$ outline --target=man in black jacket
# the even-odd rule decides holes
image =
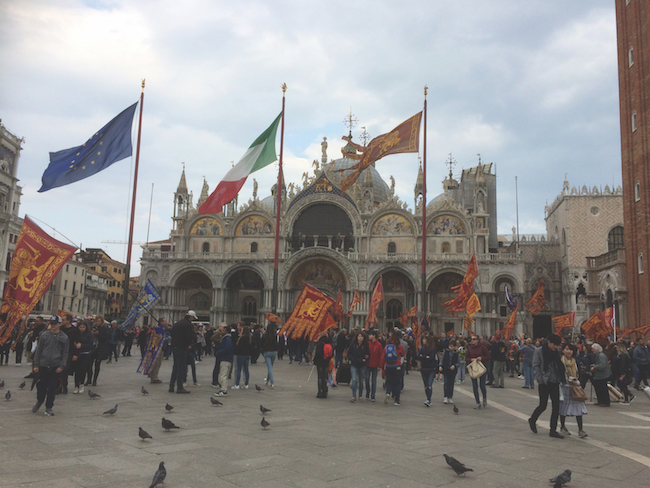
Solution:
[[[169,392],[174,393],[174,383],[176,383],[176,392],[180,394],[187,394],[191,393],[182,386],[187,372],[187,358],[191,347],[195,340],[192,321],[199,319],[193,309],[187,312],[184,318],[179,321],[172,327],[171,334],[173,353],[173,368],[170,380]]]

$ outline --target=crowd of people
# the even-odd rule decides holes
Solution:
[[[498,334],[486,338],[475,334],[467,338],[444,334],[438,336],[425,329],[417,338],[411,329],[394,329],[387,333],[373,329],[328,329],[314,339],[286,337],[271,321],[267,327],[241,322],[230,325],[223,323],[216,327],[200,323],[195,312],[191,310],[172,326],[163,317],[153,326],[123,330],[115,320],[109,323],[100,315],[91,320],[75,319],[70,315],[52,316],[47,322],[41,317],[36,318],[18,336],[18,329],[0,351],[0,364],[8,364],[11,346],[15,344],[15,364],[20,367],[23,357],[34,367],[30,376],[38,376],[37,401],[33,408],[34,413],[45,403],[47,415],[52,415],[55,394],[68,394],[68,381],[74,381],[73,394],[84,393],[84,387],[97,385],[103,362],[117,362],[121,356],[131,356],[134,343],[140,350],[142,361],[139,371],[147,375],[152,384],[163,383],[158,374],[163,360],[172,358],[173,364],[168,391],[189,394],[188,383],[200,388],[196,374],[196,363],[211,355],[215,357],[211,383],[217,396],[228,396],[228,390],[248,389],[250,380],[249,364],[256,364],[261,356],[266,364],[265,385],[274,389],[273,364],[287,356],[289,363],[313,365],[317,375],[317,398],[327,398],[329,389],[341,383],[349,384],[352,404],[365,399],[375,403],[378,389],[385,389],[383,401],[400,407],[405,375],[419,370],[423,385],[425,406],[432,406],[433,382],[443,382],[443,404],[453,404],[454,386],[465,381],[469,364],[480,363],[486,373],[471,376],[476,411],[488,408],[487,387],[505,388],[505,375],[523,380],[522,389],[539,389],[539,404],[529,420],[531,430],[537,433],[536,422],[550,399],[552,407],[550,433],[553,438],[567,435],[566,418],[575,416],[580,437],[588,436],[583,429],[582,416],[587,413],[585,403],[572,397],[572,387],[592,384],[598,407],[609,407],[611,393],[620,395],[624,406],[635,399],[628,386],[638,389],[648,385],[650,351],[644,340],[611,342],[603,346],[580,337],[572,341],[553,334],[544,339],[525,338],[506,340]]]

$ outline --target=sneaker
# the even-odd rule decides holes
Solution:
[[[47,416],[54,416],[54,413],[52,409],[50,408],[46,408],[45,413],[43,413]]]
[[[561,439],[564,439],[564,436],[556,431],[551,431],[549,434],[550,437]]]
[[[231,389],[235,390],[239,390],[240,388],[240,386],[238,385],[235,385],[231,386]]]
[[[177,394],[187,394],[191,393],[190,391],[185,389],[186,388],[181,388],[176,391]]]
[[[216,396],[224,397],[227,396],[227,392],[223,391],[221,391],[217,393],[214,393],[215,397]]]
[[[243,387],[244,389],[248,389],[249,387],[249,385],[244,385]]]
[[[192,384],[194,385],[192,386],[199,388],[202,386],[198,383],[196,382]]]
[[[39,401],[37,401],[33,407],[32,410],[33,413],[37,412],[40,408],[43,402]]]
[[[274,389],[274,385],[275,384],[271,383],[270,388],[273,389]]]
[[[571,435],[567,428],[565,427],[561,427],[560,432],[561,430],[561,433],[568,436]]]
[[[75,394],[79,394],[79,388],[75,388],[72,393]]]
[[[530,428],[533,433],[537,434],[538,430],[537,432],[536,422],[534,422],[532,418],[529,418],[528,421]]]
[[[375,397],[372,397],[370,401],[373,402],[375,402],[375,400],[376,402]]]
[[[476,403],[478,404],[473,408],[476,410],[480,410],[482,407],[480,403]]]
[[[584,438],[588,437],[588,436],[585,431],[581,430],[579,432],[579,436],[580,438]]]
[[[452,398],[448,398],[448,403],[450,404],[454,404],[453,400]]]
[[[631,394],[629,399],[628,403],[630,403],[635,399],[635,395]]]
[[[388,404],[390,398],[390,394],[386,394],[384,401],[384,404]]]
[[[222,387],[219,384],[215,385],[216,384],[211,384],[212,388],[219,389]]]
[[[401,406],[401,403],[399,401],[395,401],[394,404],[394,406]]]
[[[432,403],[430,402],[432,401],[427,400],[425,402],[424,400],[424,405],[428,407],[430,407]]]
[[[351,403],[355,403],[357,400],[357,398],[356,397],[352,397],[350,401]]]
[[[483,398],[483,407],[486,408],[487,406],[487,399],[485,398]]]
[[[79,388],[79,392],[80,394],[84,392],[84,387],[82,384]]]
[[[525,379],[523,375],[520,375],[516,378],[521,379]]]
[[[448,403],[448,398],[446,397],[444,397],[443,402],[444,404],[448,404],[449,402]]]

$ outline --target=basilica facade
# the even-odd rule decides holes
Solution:
[[[202,321],[213,323],[243,321],[263,323],[264,314],[271,311],[275,232],[280,234],[279,288],[277,313],[283,320],[288,317],[305,283],[313,285],[333,298],[341,291],[345,308],[357,290],[363,301],[357,306],[346,327],[363,326],[373,289],[382,277],[384,298],[379,327],[384,329],[399,323],[399,316],[414,306],[422,307],[421,251],[422,247],[422,169],[415,180],[412,209],[395,194],[393,177],[389,186],[373,165],[364,171],[352,189],[342,194],[339,182],[347,174],[335,171],[351,167],[357,162],[345,156],[356,151],[349,143],[343,150],[343,158],[328,160],[325,145],[321,162],[314,161],[312,175],[304,173],[302,183],[292,183],[281,189],[280,228],[276,229],[277,184],[270,188],[270,196],[259,198],[257,181],[254,186],[253,198],[239,207],[236,200],[215,215],[200,215],[196,210],[210,193],[205,180],[197,206],[187,186],[184,169],[174,199],[173,226],[169,239],[147,244],[143,249],[141,277],[152,281],[163,296],[154,313],[172,322],[181,318],[188,309],[195,310]],[[431,327],[437,334],[451,330],[462,334],[462,316],[447,314],[441,304],[454,296],[451,288],[461,282],[472,254],[476,253],[480,274],[474,286],[483,308],[475,317],[474,330],[485,335],[502,328],[510,313],[505,294],[521,294],[524,286],[524,265],[521,254],[500,249],[497,233],[496,180],[492,164],[482,164],[463,171],[459,182],[450,175],[443,183],[443,192],[428,203],[426,217],[427,252],[426,259],[426,297]]]

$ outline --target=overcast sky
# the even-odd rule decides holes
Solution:
[[[423,85],[429,86],[427,143],[428,201],[441,192],[449,153],[457,163],[454,174],[477,163],[478,157],[496,164],[499,233],[508,234],[515,223],[515,175],[518,179],[520,233],[545,233],[544,206],[558,196],[566,173],[570,186],[618,186],[621,182],[615,13],[613,0],[574,2],[548,0],[528,1],[320,1],[115,0],[0,0],[0,118],[7,129],[25,140],[18,173],[23,192],[20,212],[46,223],[78,245],[105,248],[114,259],[126,260],[126,246],[102,241],[126,241],[134,157],[81,182],[39,194],[41,176],[49,162],[49,153],[81,144],[108,121],[139,98],[141,79],[146,78],[135,234],[135,241],[146,241],[151,193],[154,184],[149,240],[169,238],[174,193],[185,161],[187,183],[197,202],[205,175],[211,190],[281,110],[281,83],[287,83],[284,150],[287,180],[298,182],[313,160],[320,159],[322,138],[328,137],[330,158],[340,158],[341,136],[348,132],[342,121],[351,110],[359,121],[352,133],[358,143],[362,126],[374,138],[423,109]],[[412,207],[418,163],[417,154],[389,156],[375,166],[385,180],[394,175],[397,194]],[[256,173],[260,197],[268,196],[277,172],[275,164]],[[240,204],[251,198],[253,181],[250,177],[239,199]],[[133,276],[139,273],[140,246],[134,248]]]

